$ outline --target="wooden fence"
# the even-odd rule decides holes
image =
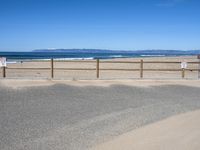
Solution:
[[[5,78],[6,78],[6,71],[9,70],[49,70],[49,75],[53,80],[56,69],[57,70],[63,70],[68,71],[66,70],[75,71],[80,70],[84,71],[85,70],[96,71],[96,78],[100,78],[101,72],[102,71],[131,71],[129,72],[138,71],[139,73],[138,79],[139,78],[143,78],[144,73],[150,71],[171,71],[180,72],[180,76],[181,78],[185,78],[185,72],[188,71],[197,71],[200,75],[200,68],[196,69],[195,68],[189,69],[180,68],[174,69],[165,69],[161,68],[157,69],[158,68],[150,69],[144,69],[144,65],[149,63],[154,64],[180,64],[181,66],[181,62],[179,61],[145,61],[141,59],[140,61],[118,61],[102,60],[96,59],[98,60],[83,60],[85,61],[79,60],[61,60],[63,61],[58,60],[50,59],[49,63],[49,67],[43,68],[42,67],[38,68],[20,67],[16,68],[12,67],[2,67],[2,77]],[[90,63],[96,63],[96,68],[56,68],[54,65],[55,62],[66,62],[83,63],[85,62]],[[124,63],[129,64],[139,64],[139,68],[132,69],[124,68],[116,69],[118,68],[100,68],[100,64],[104,64],[103,63],[110,63],[116,64],[116,63],[120,64]],[[197,62],[190,61],[192,62],[186,62],[189,64],[199,64],[200,66],[200,62],[195,61]]]

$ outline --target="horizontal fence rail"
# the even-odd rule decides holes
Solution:
[[[181,61],[145,61],[141,59],[142,60],[136,61],[118,61],[102,60],[96,59],[98,60],[58,60],[50,59],[50,61],[48,60],[40,61],[42,60],[36,61],[38,60],[28,61],[23,61],[26,62],[26,63],[33,62],[46,62],[44,63],[48,62],[49,63],[49,67],[37,67],[39,68],[33,67],[2,67],[2,77],[5,78],[6,78],[6,71],[9,70],[49,70],[50,77],[53,78],[54,78],[54,74],[55,74],[57,70],[66,71],[96,71],[96,78],[99,78],[100,76],[100,71],[131,71],[129,72],[138,71],[139,73],[139,77],[142,78],[143,78],[144,74],[144,72],[153,71],[153,72],[160,71],[164,72],[167,71],[174,71],[181,72],[181,77],[184,78],[185,78],[185,72],[188,71],[196,71],[198,72],[198,76],[199,78],[200,70],[200,62],[194,61],[188,61],[187,64],[194,64],[199,65],[199,69],[195,68],[179,68],[175,69],[171,68],[167,69],[161,68],[144,68],[145,64],[181,64]],[[73,63],[91,63],[96,64],[96,67],[86,68],[73,68],[55,67],[55,63],[62,63],[60,62]],[[139,64],[139,67],[137,68],[130,68],[132,69],[126,68],[102,68],[101,69],[100,64]],[[22,64],[24,62],[22,61],[21,61]]]

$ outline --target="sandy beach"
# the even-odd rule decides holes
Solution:
[[[96,79],[96,61],[91,59],[91,62],[60,62],[58,61],[54,62],[55,71],[54,72],[54,78],[57,79],[81,80],[86,79],[92,80]],[[44,79],[51,78],[50,69],[50,61],[43,62],[39,61],[40,62],[22,62],[24,63],[19,62],[16,64],[8,64],[7,68],[6,73],[7,78],[26,78],[30,79],[35,78],[40,78]],[[139,70],[137,71],[127,71],[101,70],[102,69],[140,69],[140,64],[128,63],[101,63],[101,61],[105,60],[100,60],[100,73],[100,79],[136,79],[140,78],[140,74]],[[189,62],[197,62],[199,61],[196,56],[182,56],[180,57],[157,57],[135,58],[122,58],[107,60],[105,61],[137,61],[139,62],[142,58],[144,61],[176,61],[180,62],[184,61]],[[181,79],[181,71],[145,71],[143,75],[145,79]],[[171,64],[167,63],[165,64],[149,63],[144,65],[144,69],[181,69],[181,64]],[[198,79],[198,71],[193,71],[187,70],[185,73],[185,79]],[[59,70],[55,68],[88,68],[94,70]],[[40,69],[36,70],[26,70],[8,69],[11,68],[47,68],[45,71]],[[187,69],[198,69],[198,64],[188,64]],[[0,75],[2,78],[2,69],[0,69]]]
[[[111,149],[109,145],[119,145],[129,148],[143,149],[146,147],[140,143],[145,141],[150,148],[165,149],[183,149],[184,143],[190,145],[184,147],[192,150],[200,146],[195,142],[200,140],[199,131],[199,114],[200,106],[199,93],[200,85],[199,80],[89,80],[72,81],[66,80],[30,80],[26,79],[20,80],[10,79],[0,80],[0,150],[7,150],[11,149],[20,150],[77,150],[100,149]],[[131,139],[136,139],[133,143]]]

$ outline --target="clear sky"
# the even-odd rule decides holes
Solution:
[[[8,50],[9,51],[28,50],[46,48],[84,48],[107,49],[126,50],[149,49],[200,49],[200,0],[0,0],[0,51]]]

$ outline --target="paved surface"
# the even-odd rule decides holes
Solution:
[[[176,114],[193,110],[200,109],[200,88],[196,87],[170,85],[150,87],[146,88],[142,87],[135,87],[119,85],[115,85],[108,87],[97,87],[93,86],[79,87],[56,84],[56,85],[40,87],[28,87],[20,89],[13,89],[0,85],[0,150],[56,150],[81,150],[87,149],[91,146],[109,139],[115,136],[134,129],[141,126],[157,121]]]

